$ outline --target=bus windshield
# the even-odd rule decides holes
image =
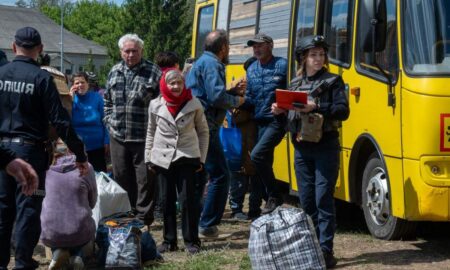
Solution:
[[[446,0],[413,0],[411,1],[403,1],[403,29],[404,41],[403,60],[406,72],[413,75],[448,75],[450,72],[450,1]]]

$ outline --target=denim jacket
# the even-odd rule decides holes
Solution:
[[[275,89],[286,89],[287,77],[287,60],[280,57],[273,57],[269,63],[262,65],[260,61],[256,61],[250,65],[247,71],[247,85],[244,108],[249,109],[254,107],[254,118],[258,121],[268,121],[273,120],[273,115],[271,111],[271,106],[275,101]]]
[[[226,110],[233,107],[237,107],[239,103],[239,98],[231,95],[226,92],[225,73],[225,65],[218,59],[216,55],[206,50],[199,59],[193,65],[186,79],[186,87],[192,89],[192,94],[200,100],[205,109],[205,113],[210,127],[211,129],[213,124],[215,127],[219,127],[222,123],[224,119]]]

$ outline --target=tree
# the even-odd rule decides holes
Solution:
[[[195,0],[128,0],[124,5],[124,28],[126,32],[132,32],[138,34],[145,42],[145,54],[148,58],[153,59],[156,53],[169,50],[177,52],[183,59],[190,55],[191,34],[193,14]]]
[[[16,6],[18,7],[22,7],[24,8],[28,6],[27,2],[24,0],[17,0],[15,3]]]

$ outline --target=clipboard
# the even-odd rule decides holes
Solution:
[[[279,107],[283,109],[291,110],[295,107],[299,107],[299,105],[303,104],[307,104],[308,95],[306,92],[292,91],[280,89],[276,89],[276,102],[278,106]]]

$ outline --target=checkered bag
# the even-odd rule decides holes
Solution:
[[[314,226],[311,220],[303,210],[298,208],[289,208],[279,207],[271,213],[263,216],[254,221],[251,225],[249,244],[249,254],[253,270],[282,269],[282,270],[295,269],[297,270],[304,269],[312,270],[317,269],[326,269],[325,263],[321,249],[316,236]]]

